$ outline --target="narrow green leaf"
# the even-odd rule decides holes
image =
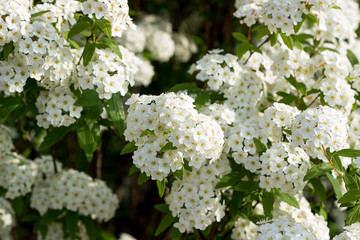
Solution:
[[[359,64],[359,61],[356,55],[349,49],[347,49],[347,57],[349,60],[352,66],[357,65],[355,64]]]
[[[327,148],[326,151],[327,154],[331,160],[333,164],[337,170],[344,173],[345,172],[345,168],[343,167],[342,162],[339,156],[339,155],[331,153],[330,150],[330,148]]]
[[[265,216],[271,219],[272,217],[273,207],[275,200],[275,195],[274,190],[272,190],[269,192],[268,192],[265,190],[264,189],[262,196],[262,200],[264,211]]]
[[[235,171],[236,172],[232,172],[228,174],[227,174],[221,178],[219,182],[217,183],[215,188],[222,188],[230,186],[233,186],[238,183],[241,182],[242,178],[247,174],[245,172],[241,172]]]
[[[235,39],[240,41],[243,42],[247,43],[248,42],[248,38],[243,34],[239,32],[233,32],[232,34]]]
[[[338,203],[344,203],[349,202],[356,201],[360,200],[360,189],[351,189],[343,195],[338,201]]]
[[[42,215],[40,220],[39,223],[41,225],[47,225],[52,222],[56,220],[64,211],[62,210],[51,210],[47,211],[43,216]]]
[[[289,49],[293,50],[293,40],[291,36],[287,36],[286,34],[282,33],[280,33],[280,35],[284,43]]]
[[[174,227],[172,227],[171,232],[171,239],[174,240],[181,240],[183,234],[176,228]]]
[[[333,187],[333,189],[337,197],[337,198],[341,198],[342,197],[342,193],[340,184],[338,180],[333,177],[331,173],[327,172],[326,175],[329,180],[331,183]]]
[[[83,16],[80,20],[80,21],[75,24],[70,30],[67,36],[70,38],[76,35],[81,33],[83,31],[89,27],[93,25],[93,21],[89,18],[85,16]]]
[[[245,197],[245,193],[243,192],[233,191],[230,206],[230,211],[231,217],[235,217],[238,213],[240,209],[243,202],[243,198]]]
[[[69,234],[71,240],[75,240],[77,236],[78,228],[78,215],[76,212],[70,211],[69,210],[66,212],[65,223],[67,231]]]
[[[294,44],[298,49],[303,50],[303,48],[300,42],[298,41],[294,41]]]
[[[135,146],[135,141],[133,141],[128,143],[123,147],[123,149],[121,151],[120,155],[123,155],[134,152],[137,148],[136,144]]]
[[[94,222],[91,218],[91,217],[86,216],[82,216],[81,215],[80,220],[84,225],[86,229],[87,233],[88,236],[90,240],[94,240],[96,236],[96,228]]]
[[[161,220],[161,221],[155,232],[155,236],[157,236],[169,227],[176,219],[177,218],[174,218],[171,214],[171,213],[167,215]]]
[[[330,163],[322,163],[324,164],[320,164],[313,167],[308,170],[304,178],[304,181],[314,178],[316,178],[332,170],[333,168]]]
[[[259,184],[259,182],[251,181],[242,181],[233,186],[232,188],[234,191],[245,192],[249,193],[250,192],[256,191],[260,189]]]
[[[134,165],[132,165],[129,171],[129,176],[130,176],[136,172],[139,172],[141,170]]]
[[[140,185],[144,183],[150,179],[150,177],[145,174],[147,173],[141,172],[139,175],[138,180],[138,184]]]
[[[295,207],[299,209],[299,207],[300,207],[298,202],[294,196],[284,193],[279,193],[279,194],[283,201],[284,201],[290,205],[291,206]]]
[[[351,174],[347,174],[342,178],[344,179],[346,188],[348,191],[352,189],[358,189],[360,188],[359,185],[359,179],[357,175],[356,177],[349,175]]]
[[[317,178],[312,178],[310,181],[310,182],[312,185],[316,193],[322,202],[325,203],[326,201],[326,192],[324,187],[321,181]]]
[[[87,41],[83,51],[83,65],[86,66],[89,64],[95,52],[95,45],[97,45],[93,42],[89,40],[90,41]]]
[[[277,43],[278,39],[278,33],[273,33],[270,38],[271,46],[273,46]]]
[[[307,89],[305,84],[300,82],[297,82],[295,78],[291,75],[289,76],[291,77],[285,78],[292,86],[293,86],[300,91],[303,95],[307,95]]]
[[[359,204],[357,205],[350,210],[348,211],[346,221],[346,225],[348,226],[359,221],[360,219],[360,206]]]
[[[256,36],[255,40],[258,41],[265,36],[271,35],[270,34],[270,32],[266,26],[261,26],[264,27],[260,29]]]
[[[87,89],[83,91],[80,96],[76,101],[74,105],[79,106],[87,107],[88,106],[93,106],[100,102],[100,100],[98,94],[95,90],[94,90]]]
[[[31,14],[31,18],[34,18],[41,15],[42,15],[46,13],[51,11],[49,10],[43,10],[45,11],[41,11],[36,13]]]
[[[360,157],[360,150],[352,149],[342,149],[342,150],[334,152],[333,154],[338,156],[349,157],[353,158],[354,157]]]
[[[93,161],[92,160],[92,155],[95,150],[96,150],[97,146],[97,144],[94,136],[92,131],[85,121],[86,120],[82,119],[78,121],[76,129],[78,141],[80,146],[84,151],[89,162]]]
[[[337,5],[333,5],[332,8],[335,9],[342,10],[342,8]]]
[[[73,126],[66,127],[62,126],[63,127],[54,128],[50,131],[48,133],[40,145],[39,150],[41,152],[42,152],[48,149],[53,145],[56,143],[66,135],[72,130]]]
[[[169,205],[164,203],[162,204],[158,204],[154,206],[155,208],[156,209],[161,212],[165,213],[169,213],[170,212],[169,207]]]
[[[171,142],[168,142],[167,144],[160,149],[160,153],[162,153],[168,150],[173,150],[177,149],[176,146],[175,148]]]
[[[2,101],[0,103],[0,122],[5,121],[12,112],[24,104],[21,98],[19,97],[7,97],[9,98],[2,99]]]
[[[253,138],[254,144],[255,142],[256,149],[260,157],[267,149],[266,146],[257,138]]]
[[[98,120],[103,111],[104,106],[103,105],[101,102],[99,102],[95,105],[90,107],[86,113],[85,119],[88,124],[92,123],[93,122]]]
[[[304,16],[302,21],[297,23],[298,24],[294,26],[294,32],[297,33],[301,28],[305,19],[305,18]]]
[[[150,135],[154,135],[154,131],[152,130],[146,129],[148,130],[146,130],[139,136],[141,137]]]
[[[315,24],[319,25],[319,20],[315,15],[311,14],[307,14],[306,16],[305,14],[305,17],[307,20],[308,21],[312,24]]]
[[[107,106],[106,104],[106,109],[109,117],[111,121],[112,121],[115,128],[122,137],[125,129],[125,112],[121,94],[119,93],[115,93],[117,94],[113,94],[111,99],[109,100]]]
[[[111,24],[108,20],[104,19],[100,19],[95,22],[95,23],[106,36],[111,39],[112,35],[112,29]]]
[[[101,41],[111,49],[114,53],[118,55],[120,59],[122,59],[122,55],[118,45],[115,40],[105,37],[100,39],[102,40]]]
[[[252,45],[249,43],[243,43],[239,45],[237,49],[237,55],[240,60],[244,54],[252,48]]]
[[[12,51],[14,47],[13,41],[9,41],[11,42],[7,43],[3,46],[3,50],[4,58],[7,62],[9,57],[9,56]]]
[[[184,167],[182,167],[182,168],[178,170],[173,173],[178,179],[182,180],[183,178],[184,171]]]
[[[165,178],[161,181],[158,180],[156,181],[159,195],[160,198],[162,198],[165,192]]]

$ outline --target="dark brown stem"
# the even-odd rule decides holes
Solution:
[[[251,57],[254,53],[256,51],[253,50],[251,51],[249,56],[244,63],[244,64],[248,64],[247,63]],[[269,36],[265,41],[260,44],[257,48],[260,48],[271,39],[270,38]]]
[[[54,171],[56,175],[58,172],[56,162],[55,148],[52,146],[51,149],[52,161],[53,159]]]
[[[319,93],[315,98],[307,107],[308,108],[320,97],[321,93]]]

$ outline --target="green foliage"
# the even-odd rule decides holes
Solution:
[[[156,181],[159,195],[160,198],[163,197],[163,196],[165,192],[165,188],[166,184],[165,182],[165,178],[161,181],[158,180]]]
[[[39,151],[43,152],[50,148],[52,146],[65,136],[72,130],[73,126],[67,127],[61,126],[63,127],[54,128],[48,132],[46,136],[42,142],[39,148]]]
[[[89,64],[95,52],[96,45],[94,41],[88,40],[86,43],[85,47],[83,51],[83,65],[86,66]]]
[[[170,213],[166,215],[161,221],[155,232],[155,236],[157,236],[169,227],[170,227],[173,222],[175,222],[176,218],[175,218],[170,214],[172,213]]]
[[[125,129],[125,112],[123,102],[120,93],[115,93],[117,94],[113,94],[111,99],[105,105],[109,118],[111,121],[113,126],[122,137]]]
[[[328,163],[325,163],[317,165],[309,169],[304,178],[304,181],[314,178],[316,178],[332,170],[334,168]]]
[[[135,146],[135,141],[133,141],[128,143],[122,148],[124,149],[122,149],[120,154],[123,155],[134,152],[137,148],[136,144]]]
[[[100,39],[102,40],[101,41],[112,50],[115,54],[119,56],[120,59],[122,59],[122,55],[118,45],[115,40],[105,37]]]

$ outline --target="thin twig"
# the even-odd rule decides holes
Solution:
[[[54,171],[56,175],[58,172],[56,162],[55,148],[52,146],[51,149],[52,161],[53,159]]]
[[[270,38],[269,36],[268,38],[264,40],[265,41],[261,43],[257,48],[260,48],[271,39]],[[248,64],[247,63],[251,57],[254,53],[256,51],[252,50],[250,53],[249,57],[248,57],[244,63],[244,64]]]
[[[35,156],[36,157],[40,157],[41,155],[37,149],[34,143],[27,132],[25,130],[23,126],[22,120],[20,123],[20,130],[23,135],[24,137],[25,135],[25,140],[27,140],[27,142],[31,145],[33,152],[34,150]]]
[[[321,93],[319,93],[315,98],[307,107],[308,108],[320,97]]]

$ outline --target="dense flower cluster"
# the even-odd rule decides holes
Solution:
[[[316,108],[309,108],[296,116],[291,129],[292,133],[291,138],[291,143],[295,146],[299,146],[305,149],[308,155],[312,157],[317,157],[326,161],[327,161],[320,150],[324,147],[325,149],[329,147],[331,152],[348,147],[346,142],[348,129],[347,120],[341,112],[327,106],[320,106]]]
[[[134,141],[138,148],[133,155],[134,164],[153,179],[161,180],[168,175],[170,171],[174,172],[182,168],[183,159],[189,160],[189,165],[198,168],[207,163],[207,160],[214,161],[219,158],[224,142],[224,136],[220,126],[216,122],[216,121],[205,115],[198,113],[193,104],[194,100],[186,94],[167,93],[159,96],[153,96],[133,94],[126,104],[130,105],[126,121],[127,125],[124,135],[128,141]]]
[[[294,27],[303,21],[303,15],[310,13],[315,13],[320,10],[325,10],[330,9],[333,5],[333,1],[328,0],[314,1],[316,0],[307,1],[285,0],[287,1],[279,0],[272,1],[265,1],[260,5],[254,4],[256,3],[251,3],[240,6],[234,14],[235,17],[240,18],[242,23],[244,23],[249,27],[253,25],[258,21],[266,25],[271,33],[275,32],[275,33],[279,30],[287,35],[290,35],[294,33]],[[308,5],[311,4],[311,8],[309,10]]]
[[[70,169],[72,170],[63,170],[55,174],[50,175],[41,181],[38,181],[35,185],[32,193],[30,206],[38,210],[41,215],[45,213],[50,209],[61,209],[65,208],[69,210],[76,211],[82,215],[89,216],[100,221],[107,221],[113,217],[118,204],[118,199],[105,184],[102,180],[94,180],[86,174]]]
[[[63,224],[59,222],[53,222],[47,225],[48,229],[45,239],[44,239],[40,233],[38,233],[38,235],[37,240],[69,240],[72,238],[68,237],[65,237],[65,235],[63,229]],[[76,235],[76,238],[80,240],[89,240],[89,236],[88,236],[84,225],[79,222],[78,227],[78,231]]]
[[[3,240],[11,240],[12,238],[10,234],[10,233],[12,229],[15,225],[15,213],[9,201],[2,197],[0,197],[0,238]]]
[[[182,181],[178,179],[174,181],[170,192],[165,199],[173,216],[179,217],[179,221],[173,225],[178,228],[180,232],[192,232],[194,228],[204,230],[215,221],[219,222],[225,214],[225,205],[221,201],[221,192],[215,189],[216,185],[223,176],[231,171],[227,158],[225,156],[210,165],[203,166],[199,169],[194,169],[190,172],[185,170]]]
[[[257,225],[249,220],[248,220],[244,218],[240,217],[235,221],[233,230],[231,236],[232,239],[237,240],[255,240],[255,239],[257,235],[257,230],[256,232]]]

